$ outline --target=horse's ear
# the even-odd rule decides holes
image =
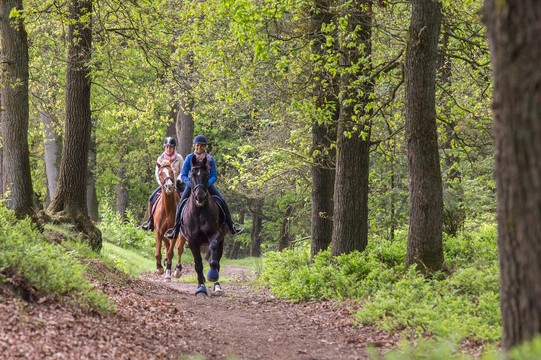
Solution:
[[[203,166],[207,164],[207,156],[204,156],[201,162]]]
[[[156,167],[160,168],[161,166],[162,165],[158,162],[156,162]]]
[[[195,166],[197,162],[197,158],[196,156],[192,156],[191,161],[192,165]]]

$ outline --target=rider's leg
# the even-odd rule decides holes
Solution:
[[[159,185],[153,192],[150,196],[149,198],[148,211],[148,217],[141,227],[144,230],[154,230],[153,215],[153,210],[152,212],[153,207],[161,192],[161,188]]]
[[[169,239],[176,239],[180,230],[181,219],[182,211],[182,205],[185,199],[187,199],[190,195],[191,191],[191,187],[190,185],[186,185],[184,189],[183,193],[177,206],[175,219],[175,223],[172,229],[172,233],[169,229],[164,236]]]
[[[242,231],[242,229],[237,228],[233,222],[228,206],[225,200],[222,195],[219,191],[214,184],[208,187],[209,193],[212,195],[218,196],[223,206],[226,218],[226,222],[228,225],[232,234],[240,234]]]

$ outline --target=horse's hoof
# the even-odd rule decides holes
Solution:
[[[217,282],[214,284],[213,295],[217,296],[221,296],[225,293],[224,292],[221,287],[219,283]]]
[[[161,268],[157,268],[156,272],[159,276],[160,275],[164,274],[164,269],[160,267]]]
[[[167,269],[165,272],[164,279],[166,281],[171,281],[171,270]]]
[[[177,268],[176,268],[173,273],[173,276],[176,278],[180,278],[181,274],[181,270],[180,270]]]
[[[196,289],[195,295],[206,295],[208,296],[207,290],[205,285],[200,285],[197,290]]]
[[[219,278],[219,273],[217,269],[214,269],[212,268],[208,270],[207,275],[207,280],[210,281],[217,281]]]

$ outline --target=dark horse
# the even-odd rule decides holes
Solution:
[[[201,160],[194,156],[192,158],[192,167],[190,175],[191,194],[187,201],[182,214],[182,223],[181,232],[187,241],[194,258],[194,266],[197,273],[198,281],[198,286],[196,294],[207,294],[203,272],[203,264],[201,252],[205,251],[207,259],[209,259],[210,268],[207,274],[207,280],[215,282],[214,287],[215,294],[222,295],[222,290],[218,282],[220,266],[220,260],[222,256],[224,239],[228,231],[221,208],[218,204],[216,199],[211,196],[208,190],[208,181],[210,168],[205,155]]]
[[[162,164],[158,164],[159,169],[158,174],[161,186],[161,194],[154,211],[154,224],[156,240],[156,250],[155,254],[157,267],[157,273],[161,275],[164,271],[161,262],[161,245],[163,240],[166,253],[166,259],[165,263],[166,267],[164,278],[167,282],[171,280],[171,265],[175,246],[178,250],[178,262],[175,269],[174,275],[177,279],[179,277],[182,269],[181,262],[181,258],[184,248],[185,241],[181,236],[177,239],[171,241],[164,236],[165,231],[174,225],[175,220],[176,208],[180,197],[178,193],[175,189],[174,173],[169,161],[163,161]],[[180,245],[176,246],[177,242]]]

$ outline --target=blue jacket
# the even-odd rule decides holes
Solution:
[[[196,154],[192,153],[187,155],[182,168],[181,177],[183,181],[187,186],[191,186],[190,183],[190,174],[192,166],[192,158]],[[210,169],[208,182],[208,186],[213,185],[216,181],[218,176],[215,161],[211,155],[207,153],[206,155],[208,160],[210,161]]]

